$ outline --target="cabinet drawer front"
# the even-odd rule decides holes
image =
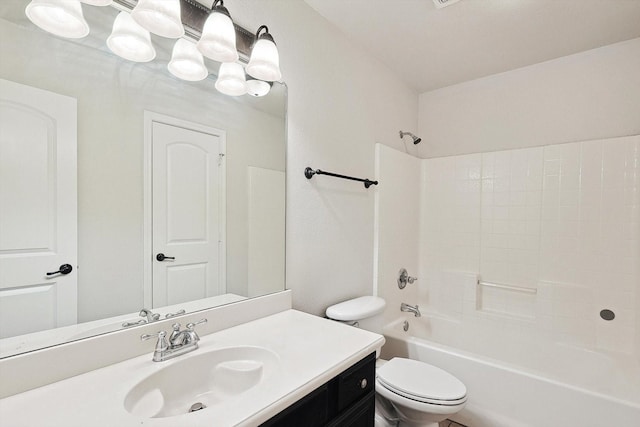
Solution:
[[[360,362],[350,368],[338,376],[338,410],[339,412],[357,400],[374,390],[375,382],[375,353],[372,353]]]

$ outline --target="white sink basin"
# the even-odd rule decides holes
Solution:
[[[134,415],[146,418],[157,418],[170,417],[189,413],[191,409],[200,408],[204,409],[246,397],[247,391],[260,387],[268,387],[268,379],[279,367],[279,357],[274,352],[261,347],[241,346],[206,351],[199,353],[200,349],[180,360],[181,355],[174,361],[156,363],[171,363],[140,381],[126,395],[124,405],[127,411]]]

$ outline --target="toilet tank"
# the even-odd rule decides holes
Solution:
[[[326,316],[330,319],[352,324],[356,322],[358,327],[376,333],[382,334],[383,322],[383,314],[386,304],[384,299],[374,296],[365,296],[349,300],[330,306],[326,311]]]

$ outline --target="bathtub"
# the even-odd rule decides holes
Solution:
[[[386,342],[382,350],[381,358],[404,357],[423,361],[447,370],[466,384],[469,398],[466,407],[451,419],[471,427],[615,427],[640,426],[640,364],[637,359],[611,356],[566,345],[548,344],[543,347],[534,339],[510,336],[508,345],[500,346],[498,340],[481,346],[468,335],[477,335],[473,329],[451,319],[430,315],[419,317],[404,316],[385,325],[384,332]],[[405,332],[402,325],[408,321],[409,329]],[[465,347],[461,342],[472,343]],[[453,342],[451,346],[442,343]]]

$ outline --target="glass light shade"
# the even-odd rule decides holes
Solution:
[[[185,39],[178,39],[174,46],[171,60],[168,65],[168,70],[175,76],[181,79],[189,81],[199,81],[205,79],[208,75],[208,71],[204,64],[204,60],[202,55],[197,49],[195,44]]]
[[[233,96],[237,96],[244,95],[247,91],[247,86],[244,69],[239,63],[232,62],[228,63],[222,63],[219,69],[218,77],[214,87],[223,94]]]
[[[274,42],[266,38],[259,38],[252,49],[250,60],[246,68],[248,74],[257,79],[267,81],[276,81],[281,79],[281,72],[279,66],[279,56],[277,48]]]
[[[113,0],[81,0],[81,2],[87,4],[97,6],[107,6],[111,5]]]
[[[136,22],[144,28],[149,31],[160,36],[170,38],[181,38],[184,34],[184,28],[182,24],[181,17],[180,0],[139,0],[137,4],[130,14]]]
[[[147,62],[153,60],[157,54],[152,44],[149,32],[134,21],[130,14],[124,11],[119,13],[114,22],[112,32],[107,41],[107,45],[112,52],[125,59],[136,62]]]
[[[197,45],[198,50],[204,55],[209,58],[221,62],[233,62],[237,61],[239,57],[236,47],[236,33],[231,19],[226,15],[222,13],[213,11],[207,19],[204,25],[201,38]]]
[[[247,93],[255,97],[261,97],[267,95],[271,89],[271,85],[267,82],[261,80],[253,79],[249,79],[247,82]]]
[[[58,36],[68,38],[82,38],[89,34],[89,26],[83,16],[81,4],[79,0],[32,0],[26,7],[25,12],[28,18],[37,26],[46,31]]]

